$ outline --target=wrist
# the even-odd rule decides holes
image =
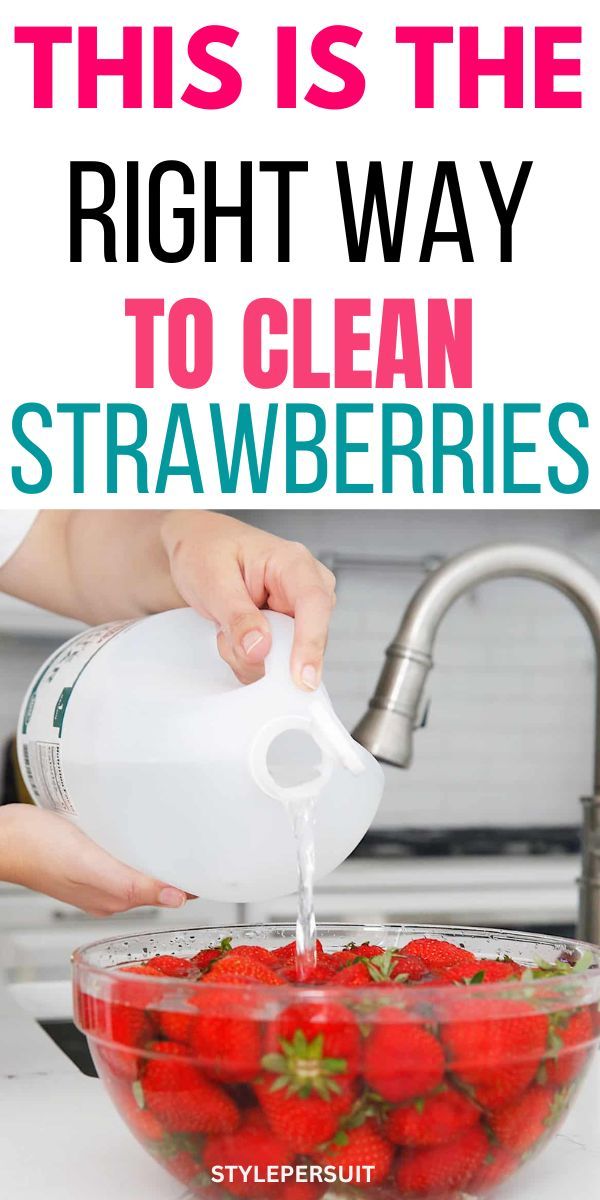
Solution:
[[[23,863],[25,845],[23,841],[26,837],[25,820],[28,814],[25,810],[29,807],[18,804],[11,804],[0,807],[0,881],[17,884],[21,882],[20,875],[20,869]]]

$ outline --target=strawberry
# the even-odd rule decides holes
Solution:
[[[148,1014],[137,1008],[122,1004],[111,1004],[108,1013],[108,1022],[111,1038],[114,1043],[131,1047],[139,1047],[145,1044],[152,1036],[153,1030],[153,1023]]]
[[[98,1060],[97,1065],[100,1073],[104,1078],[107,1074],[117,1079],[133,1083],[138,1077],[140,1062],[139,1056],[133,1050],[121,1049],[98,1043],[95,1043],[94,1048]]]
[[[321,1165],[333,1165],[339,1172],[353,1170],[360,1167],[371,1167],[369,1177],[365,1173],[364,1180],[368,1185],[373,1186],[383,1183],[390,1172],[395,1149],[379,1131],[374,1120],[368,1120],[363,1124],[346,1132],[340,1133],[328,1147],[316,1157]]]
[[[235,952],[223,956],[211,966],[208,972],[203,978],[203,982],[213,983],[217,982],[235,984],[251,983],[269,986],[282,986],[282,982],[269,965],[254,958],[249,958],[245,956],[238,957]]]
[[[184,1133],[228,1133],[236,1129],[240,1119],[238,1109],[232,1098],[217,1084],[203,1077],[199,1070],[187,1061],[183,1061],[181,1054],[185,1055],[185,1048],[177,1043],[153,1043],[153,1049],[156,1056],[147,1063],[142,1081],[135,1089],[142,1105],[155,1114],[168,1131]]]
[[[535,1085],[514,1101],[494,1113],[490,1118],[490,1126],[497,1142],[519,1157],[529,1150],[546,1134],[558,1115],[555,1094],[550,1088]]]
[[[159,972],[165,976],[181,978],[189,977],[193,972],[194,968],[190,959],[169,955],[161,955],[150,959],[147,965],[154,969],[152,971]]]
[[[464,963],[459,963],[452,966],[439,968],[435,973],[436,981],[441,984],[460,983],[471,985],[482,983],[489,983],[521,978],[524,969],[511,961],[478,959],[466,968]]]
[[[523,975],[524,968],[510,959],[499,960],[487,959],[477,959],[475,974],[475,979],[479,981],[479,976],[481,975],[481,982],[490,983],[511,979],[511,978],[518,979]],[[473,976],[471,976],[468,982],[473,982]]]
[[[329,1098],[325,1099],[314,1090],[305,1095],[278,1086],[279,1081],[265,1076],[255,1084],[255,1091],[262,1109],[272,1130],[291,1150],[301,1154],[309,1153],[322,1143],[332,1139],[337,1132],[341,1117],[349,1112],[355,1099],[355,1090],[353,1084],[343,1077],[338,1084],[339,1090],[330,1092]]]
[[[368,968],[367,963],[358,961],[351,963],[336,971],[335,975],[332,981],[335,987],[370,987],[374,982]]]
[[[108,1003],[91,997],[93,1007],[88,1013],[93,1034],[99,1035],[101,1044],[96,1047],[99,1056],[110,1072],[119,1078],[131,1081],[137,1078],[139,1061],[135,1050],[140,1049],[150,1041],[154,1034],[154,1024],[149,1014],[136,1007],[119,1003]]]
[[[233,1171],[231,1180],[227,1177],[225,1185],[227,1192],[240,1197],[261,1197],[265,1194],[279,1194],[280,1185],[260,1183],[253,1177],[254,1171],[264,1180],[268,1166],[281,1168],[292,1164],[293,1156],[285,1145],[268,1126],[260,1112],[252,1110],[246,1113],[238,1130],[229,1134],[207,1137],[203,1151],[204,1164],[209,1171],[216,1166],[238,1167],[251,1170],[245,1180],[241,1171]]]
[[[253,1014],[250,995],[248,999],[247,1014],[245,1016],[245,993],[241,991],[233,1009],[225,990],[221,988],[200,989],[193,1001],[198,1010],[188,1031],[191,1047],[201,1069],[217,1080],[242,1083],[252,1081],[260,1071],[262,1048],[261,1022]]]
[[[476,1195],[484,1194],[492,1190],[514,1173],[520,1166],[520,1159],[510,1150],[501,1147],[494,1149],[490,1148],[483,1165],[471,1181],[470,1185]]]
[[[519,1095],[532,1081],[540,1064],[546,1045],[548,1030],[548,1016],[538,1012],[525,1002],[508,1000],[500,1007],[499,1002],[480,998],[472,1006],[473,1018],[447,1022],[442,1028],[441,1035],[449,1060],[449,1069],[465,1085],[470,1087],[477,1102],[493,1112]]]
[[[189,960],[190,964],[196,972],[204,972],[213,962],[222,957],[223,951],[218,948],[208,948],[198,952]]]
[[[383,947],[370,945],[368,942],[357,946],[350,946],[338,951],[333,952],[329,957],[334,966],[339,970],[358,961],[375,957],[384,953]]]
[[[442,1083],[445,1066],[443,1049],[436,1037],[422,1025],[402,1019],[402,1011],[392,1007],[382,1007],[378,1012],[364,1047],[363,1069],[368,1085],[386,1100],[396,1103],[427,1094]]]
[[[201,1169],[197,1160],[187,1150],[180,1150],[179,1152],[167,1156],[163,1159],[164,1163],[170,1174],[185,1184],[192,1184],[200,1175]]]
[[[296,959],[296,944],[295,941],[278,947],[270,952],[270,956],[273,963],[284,964],[288,964]],[[317,957],[325,953],[321,942],[318,938],[316,941],[316,947]]]
[[[322,1183],[299,1180],[292,1178],[287,1180],[282,1184],[281,1189],[278,1193],[280,1200],[320,1200],[327,1190],[327,1183]]]
[[[594,1031],[592,1014],[589,1008],[581,1008],[570,1014],[564,1014],[552,1018],[549,1036],[549,1053],[543,1065],[543,1070],[546,1082],[557,1087],[562,1087],[572,1082],[583,1069],[590,1052],[594,1037]]]
[[[265,963],[272,966],[272,953],[265,948],[257,945],[240,945],[233,948],[226,952],[226,956],[229,962],[233,958],[244,958]]]
[[[394,1143],[409,1146],[429,1146],[442,1144],[452,1140],[465,1130],[477,1124],[482,1111],[463,1093],[446,1086],[431,1095],[393,1109],[389,1114],[384,1125],[385,1134]]]
[[[410,981],[419,981],[428,974],[429,969],[418,955],[406,954],[402,951],[396,951],[389,949],[375,956],[371,956],[367,962],[367,967],[373,983],[389,983],[396,980],[400,983]]]
[[[490,1145],[486,1135],[479,1125],[464,1133],[458,1138],[444,1145],[406,1150],[400,1159],[395,1176],[396,1185],[401,1197],[447,1197],[464,1189],[485,1161]]]
[[[195,1015],[180,1011],[159,1011],[154,1014],[161,1033],[166,1040],[187,1044],[191,1039]]]
[[[314,1090],[319,1091],[318,1082],[323,1082],[326,1099],[327,1081],[341,1074],[351,1077],[358,1072],[361,1037],[357,1021],[353,1014],[343,1005],[325,1001],[321,1003],[304,1003],[290,1006],[281,1012],[278,1018],[270,1025],[267,1037],[267,1048],[270,1052],[263,1060],[262,1067],[285,1078],[290,1085],[298,1085],[299,1092],[307,1079]]]
[[[109,1090],[115,1101],[117,1109],[133,1133],[143,1142],[150,1141],[156,1142],[161,1140],[163,1136],[163,1128],[155,1115],[146,1108],[140,1108],[131,1086],[115,1081],[109,1084]]]
[[[473,974],[476,969],[477,960],[474,954],[455,944],[444,940],[429,938],[414,939],[402,948],[402,954],[410,954],[418,956],[427,967],[431,969],[449,968],[457,966],[465,966],[465,975],[473,967]]]

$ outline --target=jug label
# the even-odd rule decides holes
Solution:
[[[60,746],[56,743],[37,741],[30,741],[23,744],[23,762],[29,788],[36,802],[42,807],[66,814],[77,816],[76,810],[71,801],[64,782],[61,767]]]
[[[38,733],[42,731],[51,736],[61,737],[67,706],[78,680],[89,663],[107,642],[132,625],[133,621],[118,621],[85,631],[72,639],[58,650],[47,662],[31,688],[23,709],[21,731],[23,737],[31,733],[31,726],[34,715]]]
[[[116,621],[100,627],[83,631],[57,650],[48,660],[34,682],[25,700],[19,724],[19,760],[24,780],[34,801],[42,807],[73,816],[77,815],[65,782],[60,749],[64,723],[68,716],[71,699],[79,681],[91,661],[106,644],[136,622]]]

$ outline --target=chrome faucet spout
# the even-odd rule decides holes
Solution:
[[[413,731],[417,725],[427,676],[432,665],[436,635],[444,616],[456,600],[471,589],[489,580],[505,577],[525,577],[549,584],[563,593],[578,609],[586,621],[593,639],[596,655],[596,731],[592,797],[586,799],[586,819],[584,825],[584,855],[580,894],[579,934],[593,942],[600,941],[600,582],[581,562],[559,551],[538,545],[520,543],[486,544],[465,552],[447,561],[425,580],[409,604],[395,638],[387,650],[385,662],[367,712],[354,731],[354,737],[382,761],[404,767],[409,766],[412,758]]]

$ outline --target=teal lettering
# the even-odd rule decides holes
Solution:
[[[555,443],[575,464],[578,471],[576,479],[568,484],[561,481],[557,467],[550,467],[548,473],[550,482],[554,490],[563,494],[573,494],[583,490],[589,479],[589,468],[587,460],[581,451],[565,438],[560,429],[560,419],[566,412],[576,416],[580,428],[589,428],[588,414],[584,408],[577,404],[564,403],[553,408],[549,417],[549,432],[552,439]]]
[[[35,482],[26,482],[20,467],[13,467],[11,472],[13,482],[18,491],[28,494],[38,494],[46,490],[52,481],[52,465],[49,457],[24,431],[24,420],[32,413],[40,417],[42,428],[52,428],[51,414],[46,406],[35,403],[26,403],[18,406],[13,415],[12,422],[12,433],[17,443],[40,465],[40,478]]]
[[[421,411],[411,404],[383,404],[382,409],[382,490],[384,494],[394,492],[393,481],[394,456],[405,456],[410,460],[412,471],[412,494],[423,494],[423,468],[421,456],[416,451],[422,440],[423,425]],[[394,443],[393,419],[396,414],[404,414],[410,417],[412,424],[412,435],[408,443]]]
[[[222,492],[231,494],[237,491],[242,456],[245,451],[253,493],[263,494],[267,491],[272,455],[278,408],[278,404],[269,404],[261,459],[259,464],[253,425],[251,405],[247,403],[241,403],[238,409],[231,463],[228,460],[220,404],[211,404],[210,409],[219,476]]]
[[[158,473],[155,493],[160,494],[165,492],[168,479],[172,476],[189,476],[194,494],[203,493],[203,487],[192,427],[188,408],[186,404],[172,404],[169,416]],[[182,435],[186,459],[184,464],[173,465],[172,461],[177,433]]]
[[[365,442],[348,442],[347,420],[349,415],[357,413],[373,413],[373,404],[341,404],[336,407],[336,492],[341,493],[373,493],[373,485],[368,483],[349,483],[347,478],[348,456],[353,453],[366,453],[369,449],[369,444]]]
[[[311,493],[321,491],[327,480],[328,470],[327,455],[321,444],[326,434],[326,420],[324,410],[319,405],[290,403],[286,407],[285,417],[286,425],[286,492],[291,493]],[[313,455],[316,463],[316,472],[313,481],[298,482],[298,453],[309,453]],[[311,438],[298,439],[297,420],[301,415],[313,416],[314,422],[314,432]]]
[[[144,408],[136,404],[120,403],[107,405],[107,494],[114,494],[118,492],[118,475],[119,457],[129,457],[134,460],[136,467],[136,485],[138,494],[148,494],[148,476],[146,459],[140,448],[145,444],[147,433],[147,417]],[[131,442],[120,442],[118,433],[119,417],[125,413],[134,417],[136,424],[136,434]]]

